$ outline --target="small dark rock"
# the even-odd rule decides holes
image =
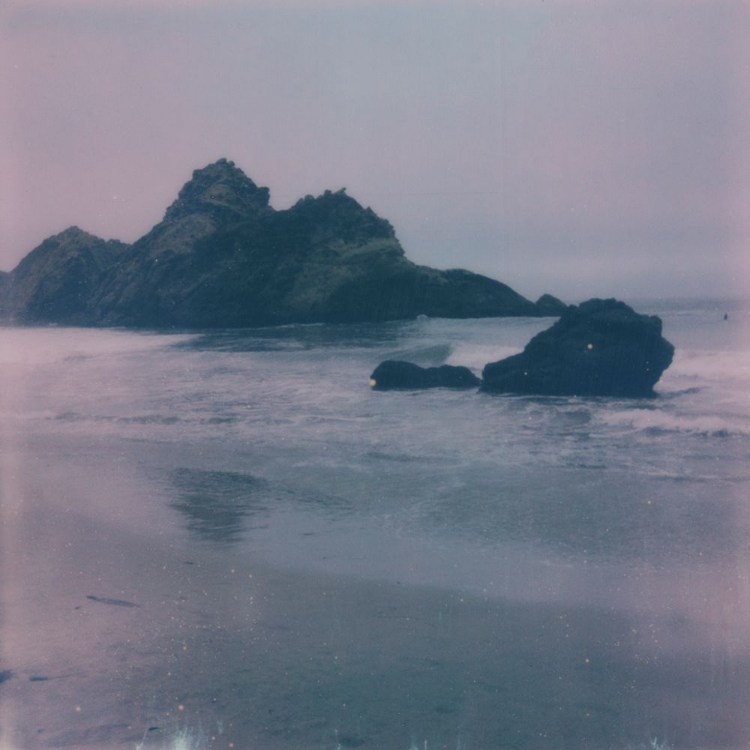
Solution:
[[[576,306],[569,306],[556,323],[533,338],[521,353],[488,365],[484,368],[482,390],[501,393],[625,397],[649,397],[654,395],[653,388],[672,361],[674,346],[662,337],[662,322],[658,317],[638,314],[624,303],[613,299],[593,299]]]
[[[443,365],[439,367],[424,368],[409,362],[394,360],[385,360],[375,369],[370,377],[371,387],[376,390],[407,389],[421,389],[441,387],[446,388],[471,388],[478,387],[482,381],[466,367]]]
[[[14,672],[11,670],[0,670],[0,684],[9,680],[14,676]]]

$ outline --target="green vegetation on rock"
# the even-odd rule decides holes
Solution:
[[[406,319],[422,314],[435,317],[470,317],[559,315],[566,305],[547,294],[534,304],[500,282],[463,270],[442,271],[416,265],[407,259],[390,223],[340,190],[303,198],[288,210],[276,211],[269,204],[269,189],[258,186],[231,162],[224,159],[195,172],[157,226],[131,245],[99,239],[74,227],[44,241],[9,274],[0,275],[0,317],[17,323],[54,323],[99,326],[209,328],[317,322],[352,322]]]

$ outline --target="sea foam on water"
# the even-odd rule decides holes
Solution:
[[[195,716],[223,716],[226,742],[252,737],[277,747],[331,750],[363,739],[372,750],[487,747],[554,748],[561,745],[598,748],[683,747],[740,746],[750,740],[745,708],[750,700],[750,595],[743,577],[750,564],[747,548],[750,438],[750,337],[736,308],[728,321],[707,306],[665,306],[663,335],[676,345],[676,356],[650,399],[497,396],[469,391],[374,393],[366,381],[373,368],[395,351],[434,366],[446,363],[474,368],[520,350],[550,319],[438,320],[351,326],[309,326],[210,332],[190,336],[79,329],[0,329],[3,544],[0,595],[5,615],[0,669],[15,673],[0,688],[5,748],[24,732],[24,750],[131,726],[145,749],[172,750],[217,746],[199,720],[156,738],[148,726],[168,727],[177,695]],[[82,693],[89,711],[73,716],[63,708]],[[138,602],[138,609],[105,605],[117,599]],[[66,661],[74,640],[82,648],[72,663]]]

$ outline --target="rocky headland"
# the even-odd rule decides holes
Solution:
[[[548,294],[533,303],[499,281],[464,270],[437,270],[408,261],[391,224],[340,190],[302,199],[289,209],[277,211],[269,205],[269,189],[258,186],[230,161],[223,159],[193,173],[159,224],[131,245],[101,239],[74,227],[46,240],[26,256],[12,272],[0,275],[0,320],[22,324],[54,323],[70,325],[163,328],[211,328],[322,322],[358,322],[409,319],[421,314],[433,317],[559,316],[566,306]]]

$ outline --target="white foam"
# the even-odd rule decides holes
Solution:
[[[630,409],[625,411],[604,412],[599,415],[599,419],[610,427],[631,430],[638,432],[656,432],[679,433],[721,437],[736,436],[750,436],[750,417],[744,415],[724,414],[701,414],[693,415],[677,414],[660,409]]]
[[[699,379],[705,381],[724,381],[728,379],[739,379],[745,381],[750,381],[750,352],[741,350],[737,351],[725,350],[676,350],[673,363],[665,373],[663,380],[678,378],[684,378]]]
[[[46,364],[92,357],[150,350],[188,340],[193,336],[184,334],[139,334],[131,331],[73,328],[0,328],[0,366],[29,365]]]
[[[454,349],[446,361],[447,364],[457,366],[465,366],[477,371],[481,372],[485,365],[509,357],[522,351],[522,347],[500,346],[496,346],[477,344],[458,344]]]

